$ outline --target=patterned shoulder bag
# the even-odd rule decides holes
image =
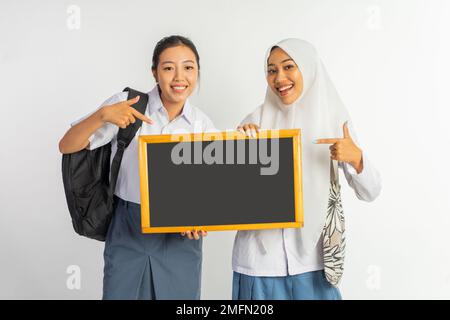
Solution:
[[[326,222],[322,232],[323,244],[324,265],[325,275],[328,282],[335,286],[337,286],[341,279],[344,268],[345,246],[345,222],[343,209],[341,199],[341,190],[339,182],[338,163],[335,161],[331,160],[330,165],[330,192],[328,204]]]

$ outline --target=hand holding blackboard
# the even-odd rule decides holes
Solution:
[[[181,233],[182,236],[186,236],[191,240],[196,239],[194,240],[199,240],[201,236],[202,237],[206,237],[207,235],[207,231],[198,231],[198,233],[195,229],[194,231],[190,231],[184,232]]]
[[[245,134],[250,137],[256,138],[257,132],[259,132],[259,126],[255,124],[249,123],[251,124],[245,124],[241,126],[238,126],[237,130],[242,133]]]

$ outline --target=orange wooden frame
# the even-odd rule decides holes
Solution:
[[[140,181],[141,203],[141,225],[143,233],[175,233],[196,230],[212,231],[231,230],[251,230],[262,229],[285,228],[298,228],[304,226],[303,202],[302,179],[301,148],[301,136],[300,129],[294,129],[290,130],[278,130],[262,131],[258,132],[256,138],[250,137],[237,131],[229,132],[214,132],[179,134],[153,135],[143,135],[139,137],[139,159]],[[235,225],[212,225],[204,226],[198,225],[170,227],[151,227],[149,193],[148,183],[149,179],[147,149],[147,144],[152,143],[164,143],[225,140],[259,139],[260,138],[293,138],[293,158],[294,192],[295,222],[279,223],[239,224]]]

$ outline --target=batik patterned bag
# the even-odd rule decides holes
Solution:
[[[341,190],[339,182],[338,169],[338,162],[331,160],[330,167],[330,191],[325,225],[322,232],[323,244],[323,249],[325,276],[328,282],[335,286],[337,286],[341,279],[344,267],[345,247],[345,222],[343,209],[341,199]]]

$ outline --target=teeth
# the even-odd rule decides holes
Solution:
[[[282,91],[284,91],[288,89],[292,88],[293,85],[288,85],[290,86],[285,86],[277,89],[281,92]]]
[[[176,90],[183,90],[187,87],[185,86],[180,86],[182,87],[178,86],[177,86],[172,87]]]
[[[277,89],[279,90],[277,91],[281,91],[279,92],[287,90],[291,88],[292,88],[292,83],[291,85],[282,87]]]

